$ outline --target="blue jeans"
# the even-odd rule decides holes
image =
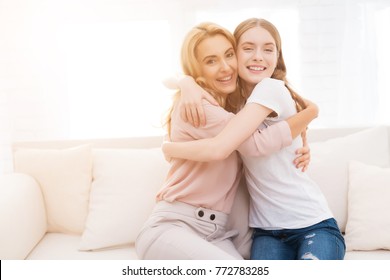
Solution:
[[[311,260],[315,259],[326,260],[343,260],[345,253],[345,244],[344,239],[339,229],[335,219],[331,218],[309,227],[298,229],[266,230],[255,228],[252,237],[253,241],[251,249],[251,259],[262,260]]]

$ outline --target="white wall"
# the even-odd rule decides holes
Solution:
[[[56,22],[52,24],[46,24],[42,21],[50,16],[43,3],[35,3],[31,1],[7,1],[0,1],[0,110],[0,170],[10,170],[10,153],[8,148],[10,143],[17,140],[62,137],[66,132],[63,117],[66,113],[66,108],[62,105],[66,99],[65,83],[63,70],[58,65],[59,57],[52,45],[53,41],[51,38]],[[47,58],[42,60],[42,55]]]

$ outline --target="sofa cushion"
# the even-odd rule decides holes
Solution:
[[[386,127],[374,127],[344,137],[340,137],[321,142],[310,143],[311,153],[311,162],[307,172],[312,179],[319,184],[340,227],[344,233],[347,220],[347,214],[348,174],[348,167],[350,159],[370,164],[381,166],[385,166],[389,164],[389,154],[388,133]]]
[[[344,260],[386,260],[390,260],[390,251],[388,250],[375,250],[371,251],[346,251],[345,255]],[[386,265],[386,262],[384,262],[383,265]]]
[[[83,145],[77,147],[66,149],[33,149],[21,148],[15,151],[14,156],[14,166],[15,172],[25,173],[30,175],[39,182],[44,199],[46,209],[48,228],[48,232],[73,233],[81,234],[83,232],[88,210],[89,193],[92,179],[92,154],[90,145]]]
[[[160,148],[154,148],[152,149],[95,149],[93,152],[94,157],[93,176],[93,181],[90,196],[89,212],[84,233],[83,233],[80,244],[80,250],[92,250],[124,245],[134,243],[140,229],[150,214],[155,203],[155,195],[163,183],[170,164],[166,162]]]
[[[351,161],[349,167],[348,215],[345,237],[347,250],[367,250],[390,249],[390,168],[383,168],[371,165],[364,164],[359,162]]]

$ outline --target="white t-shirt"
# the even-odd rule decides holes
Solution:
[[[295,150],[303,146],[301,137],[296,137],[291,145],[267,157],[254,157],[242,156],[244,162],[246,179],[251,199],[250,204],[250,208],[249,223],[250,227],[268,229],[295,229],[310,226],[329,218],[333,216],[328,206],[327,202],[318,185],[308,177],[306,173],[296,168],[292,161],[296,158]],[[267,118],[259,128],[260,130],[296,114],[296,110],[295,103],[290,94],[283,81],[269,78],[266,78],[257,85],[249,98],[247,102],[260,104],[273,110],[279,115],[274,118]]]

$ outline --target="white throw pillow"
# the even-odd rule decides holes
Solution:
[[[89,193],[92,180],[92,154],[90,145],[84,145],[82,146],[66,149],[18,149],[14,154],[14,168],[16,172],[28,174],[35,178],[40,185],[44,199],[47,214],[48,232],[73,233],[80,234],[83,232],[88,211],[88,207]]]
[[[162,186],[168,171],[169,165],[165,160],[160,148],[155,148],[151,149],[95,149],[93,152],[94,156],[93,177],[94,178],[91,189],[89,211],[85,229],[81,239],[79,250],[93,250],[119,246],[134,243],[140,229],[150,214],[155,204],[155,197],[157,192]]]
[[[346,136],[332,139],[322,142],[310,143],[310,139],[308,139],[311,150],[311,160],[308,171],[308,175],[320,186],[337,221],[340,228],[344,233],[347,220],[347,210],[348,170],[348,165],[350,160],[354,160],[379,166],[385,166],[389,164],[389,154],[388,133],[386,127],[376,127]]]
[[[348,214],[348,219],[345,236],[347,251],[358,250],[363,250],[390,249],[390,168],[383,168],[352,161],[349,166]]]

